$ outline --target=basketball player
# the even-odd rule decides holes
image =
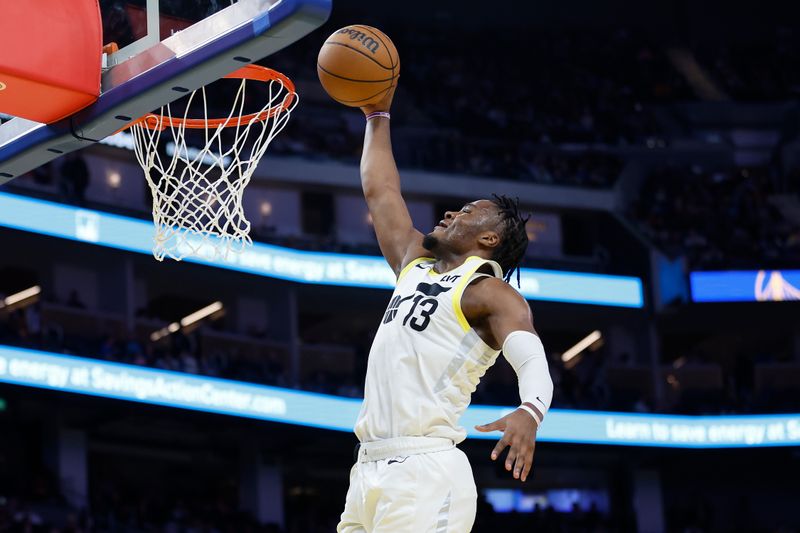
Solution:
[[[533,327],[530,306],[508,282],[523,257],[528,243],[524,219],[519,215],[517,202],[502,196],[467,203],[460,211],[448,211],[434,229],[425,236],[414,228],[400,191],[400,179],[391,149],[389,112],[394,88],[381,103],[363,108],[367,121],[361,168],[362,186],[382,253],[397,275],[397,284],[370,350],[365,387],[365,398],[354,430],[360,442],[343,513],[336,531],[347,533],[464,533],[471,530],[476,514],[477,494],[468,458],[455,446],[465,439],[466,431],[457,425],[480,378],[495,361],[501,350],[518,374],[521,407],[506,416],[475,429],[485,432],[501,430],[504,434],[491,453],[493,461],[509,446],[505,467],[517,479],[525,481],[531,469],[536,433],[549,407],[553,388],[542,343]]]

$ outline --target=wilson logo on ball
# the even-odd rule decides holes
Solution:
[[[349,28],[344,28],[336,33],[348,35],[351,40],[357,40],[366,48],[374,54],[377,52],[380,47],[379,42],[368,36],[364,32]]]
[[[324,41],[317,58],[317,74],[324,89],[334,100],[350,107],[361,107],[380,101],[396,85],[400,70],[400,60],[396,49],[390,38],[378,29],[363,25],[350,25],[335,31]]]

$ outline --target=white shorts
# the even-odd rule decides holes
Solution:
[[[337,533],[468,533],[472,528],[476,514],[477,494],[470,464],[465,454],[448,439],[421,437],[404,437],[361,444],[358,458],[350,473],[350,484],[340,522],[337,527]]]

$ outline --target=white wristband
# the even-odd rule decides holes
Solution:
[[[522,404],[518,408],[523,410],[527,412],[536,420],[537,424],[537,428],[542,425],[542,420],[536,412],[535,410],[526,405]]]

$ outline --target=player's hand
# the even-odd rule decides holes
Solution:
[[[380,101],[374,104],[367,105],[360,108],[367,116],[369,113],[381,111],[388,112],[391,107],[395,91],[397,87],[397,83],[395,80],[395,84],[391,87]]]
[[[517,410],[489,424],[476,426],[475,429],[482,432],[489,432],[498,430],[504,432],[503,436],[491,452],[491,460],[496,460],[507,446],[510,447],[505,464],[505,469],[510,472],[513,466],[513,477],[525,482],[531,469],[535,447],[535,441],[537,429],[537,423],[529,413],[521,409]]]

